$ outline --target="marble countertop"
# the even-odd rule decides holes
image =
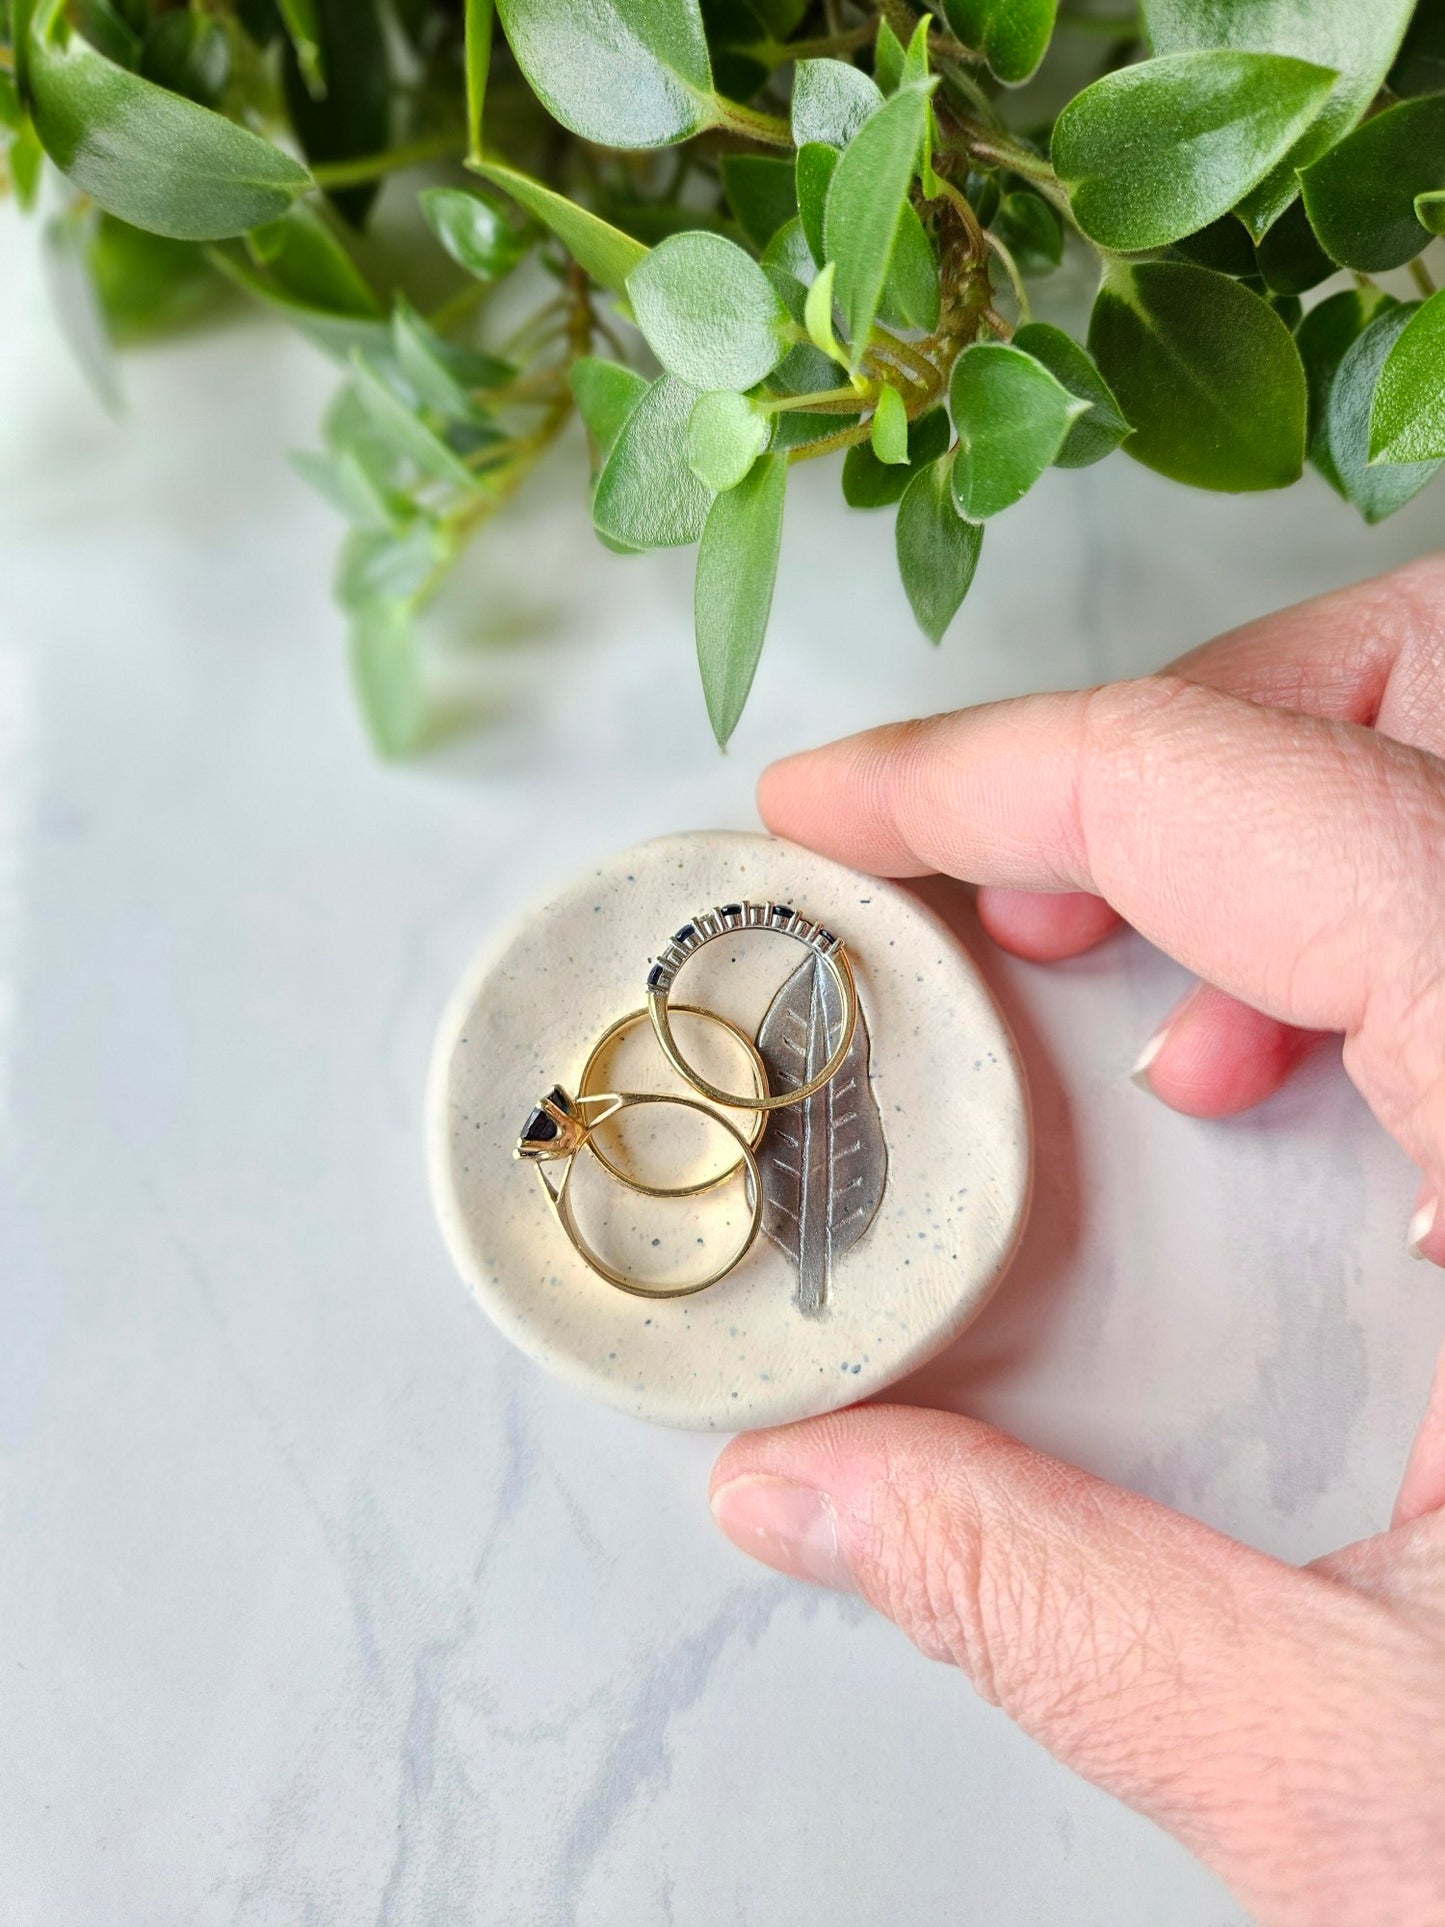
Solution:
[[[549,1383],[490,1330],[454,1276],[431,1221],[420,1148],[423,1077],[436,1016],[469,955],[522,898],[604,851],[668,829],[752,825],[755,773],[775,753],[873,720],[1147,669],[1227,624],[1422,551],[1438,529],[1438,493],[1371,534],[1315,480],[1273,499],[1186,495],[1127,462],[1047,480],[993,529],[969,608],[938,653],[915,636],[892,567],[890,517],[854,516],[842,544],[833,476],[803,471],[791,498],[773,635],[731,754],[712,750],[692,663],[690,556],[616,559],[589,538],[579,475],[557,509],[531,494],[488,539],[467,582],[486,729],[420,762],[384,767],[361,737],[326,579],[337,528],[281,459],[310,441],[332,374],[304,345],[250,324],[133,358],[120,420],[92,402],[47,317],[32,234],[0,213],[0,1482],[0,1852],[8,1927],[258,1927],[367,1922],[482,1927],[870,1927],[882,1920],[1009,1927],[1235,1927],[1239,1909],[1166,1837],[1084,1785],[860,1607],[750,1567],[712,1529],[703,1492],[716,1441],[644,1428]],[[1414,1177],[1328,1057],[1257,1115],[1214,1126],[1172,1116],[1127,1083],[1127,1067],[1184,978],[1130,937],[1051,973],[981,954],[1029,1060],[1039,1124],[1039,1206],[1016,1270],[970,1334],[905,1392],[970,1411],[1294,1560],[1373,1530],[1384,1520],[1445,1322],[1439,1279],[1404,1256]]]

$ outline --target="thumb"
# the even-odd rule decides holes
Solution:
[[[1351,1707],[1330,1704],[1358,1670],[1329,1657],[1370,1637],[1368,1602],[1331,1578],[1280,1564],[1178,1514],[1035,1452],[978,1421],[909,1408],[870,1406],[735,1440],[714,1472],[711,1503],[720,1526],[743,1550],[791,1574],[857,1593],[899,1625],[929,1656],[959,1665],[976,1687],[1070,1766],[1166,1826],[1256,1904],[1270,1893],[1272,1861],[1318,1803],[1322,1735],[1350,1732]]]

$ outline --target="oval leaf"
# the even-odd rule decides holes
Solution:
[[[497,0],[498,11],[514,56],[536,95],[559,122],[583,138],[606,146],[641,149],[680,142],[719,120],[706,41],[698,0]]]
[[[695,617],[698,658],[709,715],[718,743],[725,747],[744,709],[762,647],[772,600],[780,548],[787,473],[785,454],[764,455],[740,485],[717,497],[707,517],[699,548],[695,590]]]
[[[1403,102],[1371,118],[1300,176],[1310,224],[1330,256],[1341,265],[1376,273],[1404,264],[1427,246],[1430,238],[1415,213],[1415,196],[1445,182],[1445,96],[1431,96]]]
[[[1441,465],[1438,460],[1384,462],[1370,466],[1371,419],[1381,373],[1396,345],[1423,309],[1417,304],[1397,304],[1377,316],[1344,355],[1331,386],[1326,416],[1326,433],[1329,452],[1343,492],[1368,523],[1375,524],[1399,509],[1427,484]]]
[[[883,101],[883,94],[873,80],[849,63],[832,59],[803,60],[796,64],[791,102],[791,127],[795,146],[800,149],[810,143],[821,143],[838,149],[844,148]]]
[[[628,366],[599,357],[588,356],[573,362],[570,373],[570,382],[581,416],[602,460],[609,455],[626,421],[649,388],[647,380]]]
[[[1089,405],[1087,411],[1072,424],[1053,465],[1063,468],[1085,467],[1104,458],[1125,440],[1131,431],[1108,384],[1104,380],[1087,350],[1063,331],[1047,323],[1031,323],[1017,330],[1012,344],[1043,364],[1068,391]]]
[[[1325,152],[1353,127],[1373,100],[1393,60],[1415,0],[1144,0],[1144,17],[1153,51],[1160,55],[1220,48],[1290,56],[1335,70],[1339,77],[1320,111],[1289,152],[1248,197],[1239,211],[1257,241],[1298,195],[1297,172]]]
[[[879,393],[870,425],[870,439],[873,451],[880,463],[887,465],[906,465],[908,461],[908,421],[906,407],[902,397],[896,389],[886,386]]]
[[[953,30],[967,46],[980,52],[996,75],[1007,84],[1019,85],[1031,76],[1040,63],[1053,35],[1058,0],[944,0],[944,12]]]
[[[110,63],[75,37],[64,49],[33,31],[28,66],[36,131],[51,160],[104,209],[137,227],[182,240],[215,240],[237,235],[281,216],[312,183],[306,169],[266,141],[214,112]]]
[[[687,450],[689,467],[708,490],[720,493],[738,486],[770,441],[770,420],[745,395],[719,390],[700,396],[688,423]]]
[[[532,244],[532,235],[512,225],[485,198],[462,189],[437,187],[423,190],[417,197],[426,221],[446,251],[458,265],[481,280],[488,281],[506,276]]]
[[[572,257],[594,281],[616,292],[623,292],[628,276],[649,253],[645,246],[606,221],[526,175],[494,162],[475,163],[475,170],[500,187],[560,240]]]
[[[666,374],[653,383],[628,416],[601,472],[593,503],[594,522],[600,534],[633,550],[686,545],[699,539],[712,496],[692,472],[686,460],[687,424],[698,399],[697,390]]]
[[[956,512],[951,487],[952,455],[945,454],[918,472],[909,483],[899,506],[895,532],[898,569],[915,618],[928,639],[937,644],[962,603],[973,580],[985,535],[982,525],[968,521]]]
[[[841,482],[843,496],[849,507],[869,509],[898,503],[918,468],[934,461],[948,448],[953,435],[946,411],[940,406],[913,420],[908,429],[907,466],[884,465],[867,442],[849,447],[844,459]]]
[[[675,235],[661,242],[628,276],[626,290],[637,324],[665,370],[699,389],[747,389],[766,377],[781,359],[790,318],[764,269],[740,247],[720,236],[696,230]]]
[[[827,196],[839,157],[839,149],[821,142],[808,142],[799,148],[796,158],[795,189],[799,216],[813,261],[821,267],[825,261],[824,218]]]
[[[928,93],[920,86],[906,86],[884,103],[857,134],[841,156],[828,191],[824,225],[826,259],[836,266],[836,294],[843,313],[854,366],[860,359],[877,316],[922,143],[929,106]]]
[[[1183,263],[1159,262],[1113,267],[1095,302],[1087,344],[1133,430],[1125,451],[1146,465],[1193,486],[1233,492],[1283,487],[1297,479],[1303,466],[1306,400],[1303,366],[1288,328],[1265,300],[1237,282],[1213,271]]]
[[[1297,326],[1294,337],[1305,370],[1307,387],[1307,443],[1309,459],[1319,473],[1342,497],[1346,492],[1329,452],[1326,429],[1329,395],[1337,371],[1351,345],[1384,307],[1395,305],[1394,298],[1374,286],[1345,289],[1317,304]]]
[[[979,343],[964,350],[955,363],[950,386],[950,408],[959,444],[952,469],[952,493],[959,513],[973,521],[984,521],[1019,501],[1057,457],[1072,425],[1088,412],[1088,403],[1071,394],[1041,363],[1017,347],[998,343]]]
[[[1163,247],[1225,215],[1291,146],[1319,111],[1336,78],[1332,71],[1283,56],[1218,51],[1170,56],[1119,69],[1085,89],[1061,112],[1053,131],[1052,158],[1081,229],[1103,247],[1127,252]]]
[[[1381,371],[1372,406],[1370,436],[1370,461],[1390,464],[1445,459],[1445,294],[1437,293],[1415,311],[1393,344]]]

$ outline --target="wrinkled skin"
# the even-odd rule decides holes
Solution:
[[[1223,1116],[1257,1103],[1284,1082],[1322,1033],[1342,1034],[1346,1068],[1376,1116],[1423,1172],[1409,1242],[1422,1259],[1445,1264],[1445,1060],[1445,557],[1253,623],[1187,656],[1164,675],[1081,693],[1026,698],[865,734],[784,762],[765,774],[760,800],[772,829],[852,864],[897,877],[942,873],[978,884],[981,921],[1000,945],[1041,962],[1079,954],[1126,920],[1201,978],[1142,1052],[1139,1076],[1161,1101],[1198,1117]],[[712,1484],[714,1515],[739,1546],[784,1571],[859,1593],[932,1656],[952,1663],[1067,1764],[1167,1827],[1222,1876],[1266,1927],[1432,1927],[1445,1920],[1445,1377],[1439,1372],[1387,1532],[1296,1570],[963,1417],[878,1405],[737,1439],[721,1456]]]

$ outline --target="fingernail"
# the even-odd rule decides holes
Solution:
[[[1151,1089],[1147,1073],[1162,1049],[1171,1026],[1167,1024],[1160,1027],[1147,1042],[1129,1073],[1130,1079],[1138,1087],[1147,1091]]]
[[[729,1539],[745,1553],[782,1572],[834,1590],[850,1592],[857,1590],[840,1548],[836,1512],[828,1496],[814,1488],[771,1476],[745,1476],[731,1481],[713,1494],[711,1504],[715,1520]]]
[[[1411,1218],[1407,1234],[1407,1247],[1412,1257],[1422,1261],[1425,1257],[1424,1244],[1433,1229],[1437,1217],[1438,1199],[1431,1197],[1418,1206]]]

